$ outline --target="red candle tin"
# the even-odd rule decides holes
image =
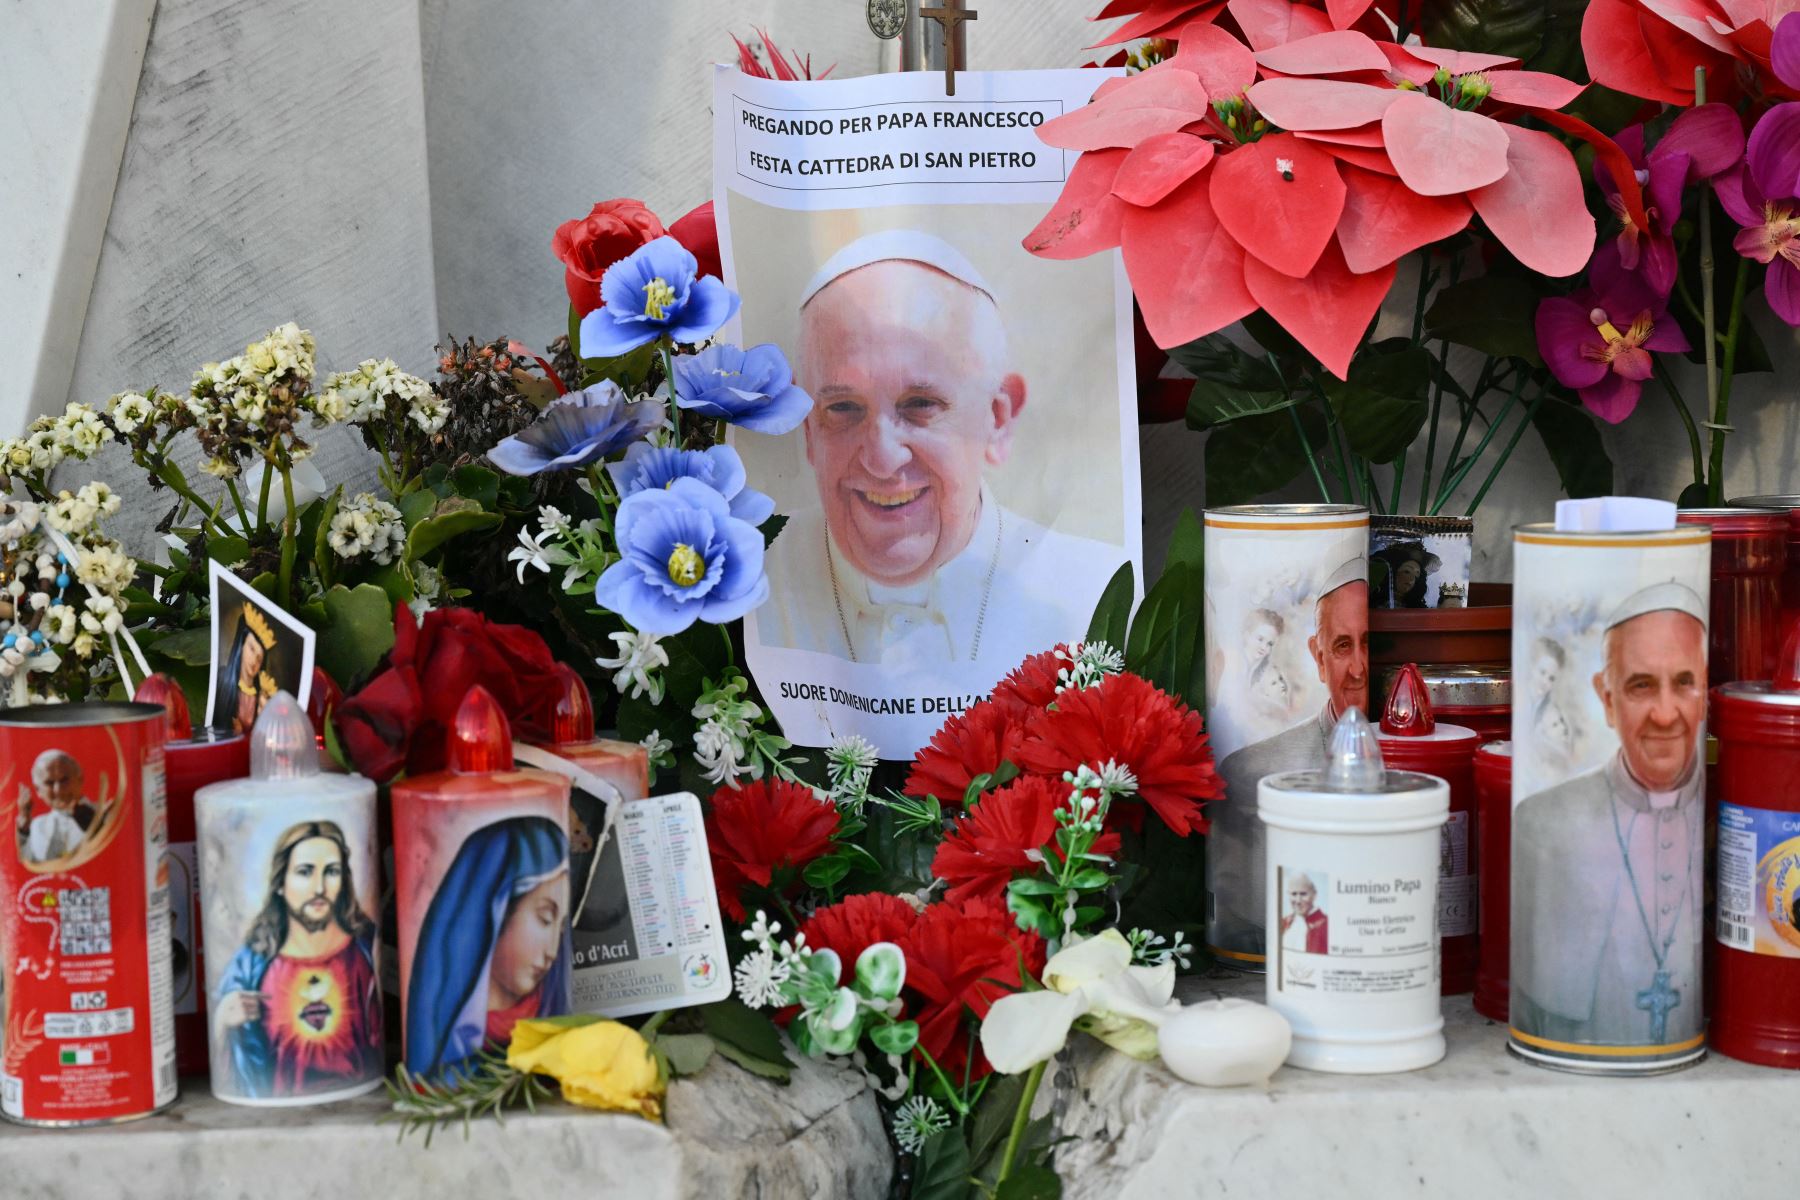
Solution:
[[[1781,573],[1781,601],[1782,629],[1786,629],[1800,619],[1800,495],[1766,495],[1734,499],[1730,502],[1733,509],[1772,509],[1786,513],[1785,539],[1785,563]],[[1768,678],[1770,675],[1759,675],[1752,678]]]
[[[1790,668],[1774,682],[1732,682],[1714,689],[1711,724],[1720,742],[1718,815],[1716,829],[1716,988],[1711,1009],[1712,1047],[1731,1057],[1770,1066],[1800,1068],[1800,673],[1794,670],[1800,637],[1799,629],[1781,653]]]
[[[1477,840],[1474,757],[1481,740],[1473,729],[1437,722],[1419,668],[1409,663],[1401,669],[1390,689],[1378,736],[1383,758],[1389,769],[1424,773],[1444,779],[1450,787],[1449,815],[1440,829],[1440,857],[1438,919],[1442,960],[1441,995],[1469,992],[1474,986],[1477,961]]]
[[[1508,1021],[1509,1001],[1510,850],[1511,838],[1512,747],[1509,741],[1493,741],[1480,746],[1475,756],[1474,772],[1477,801],[1477,843],[1479,851],[1479,958],[1473,1000],[1476,1011],[1501,1024]]]
[[[12,709],[0,714],[0,953],[6,984],[6,1022],[0,1066],[0,1114],[23,1124],[61,1126],[111,1123],[149,1115],[173,1102],[177,1090],[172,995],[167,807],[165,802],[163,708],[152,704],[78,703]]]
[[[1784,627],[1782,584],[1788,561],[1789,514],[1779,511],[1739,507],[1682,509],[1677,516],[1678,523],[1711,526],[1712,532],[1708,676],[1709,687],[1737,680],[1764,680],[1772,677]]]
[[[245,777],[249,771],[248,738],[209,729],[194,730],[185,696],[173,679],[154,673],[138,685],[135,700],[164,707],[166,717],[164,753],[167,792],[169,843],[166,850],[172,930],[172,969],[177,1068],[185,1076],[208,1072],[208,1036],[202,930],[197,872],[195,792],[206,784]]]

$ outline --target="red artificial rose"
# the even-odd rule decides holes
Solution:
[[[722,908],[736,921],[743,922],[748,914],[741,894],[746,885],[785,891],[798,882],[798,871],[829,851],[840,821],[835,803],[819,800],[810,788],[771,777],[739,787],[722,787],[712,795],[705,823],[715,880]]]
[[[914,908],[899,896],[877,892],[850,896],[835,904],[816,910],[800,929],[809,947],[815,950],[830,949],[838,955],[841,967],[840,982],[849,978],[858,957],[871,945],[881,942],[900,943],[920,918]]]
[[[991,699],[998,701],[1011,701],[1034,710],[1041,710],[1054,701],[1058,695],[1059,673],[1069,663],[1070,647],[1064,643],[1051,650],[1029,656],[993,688]]]
[[[1091,688],[1065,690],[1054,707],[1034,719],[1018,763],[1023,769],[1055,778],[1084,764],[1097,770],[1109,760],[1129,768],[1137,778],[1140,798],[1178,835],[1206,831],[1210,824],[1202,814],[1203,802],[1223,795],[1199,715],[1137,675],[1127,673],[1110,676]]]
[[[1048,845],[1055,856],[1056,809],[1066,801],[1071,790],[1067,784],[1041,776],[1024,776],[984,797],[955,822],[938,847],[932,866],[932,875],[950,884],[946,899],[956,902],[979,897],[1003,899],[1006,886],[1017,873],[1033,874],[1045,861],[1041,853]],[[1111,832],[1101,835],[1092,848],[1094,853],[1113,855],[1119,850],[1119,836]]]
[[[417,632],[409,608],[404,603],[396,604],[395,626],[396,642],[388,657],[389,665],[357,693],[337,703],[330,714],[341,746],[357,772],[378,783],[386,783],[396,776],[406,764],[412,739],[423,719],[423,701],[413,663]]]
[[[920,1027],[919,1047],[934,1060],[950,1080],[961,1082],[970,1046],[975,1042],[965,1014],[972,1013],[976,1021],[984,1018],[996,998],[1021,989],[1021,976],[1038,977],[1045,963],[1045,945],[1038,933],[1019,930],[1003,903],[988,897],[957,903],[948,900],[929,906],[900,944],[906,956],[905,992],[913,999],[912,1012]],[[977,1044],[972,1078],[984,1077],[990,1069]]]
[[[721,258],[713,202],[709,200],[684,215],[668,227],[666,232],[697,258],[699,275],[722,276]]]
[[[478,684],[488,689],[520,736],[529,732],[530,716],[555,699],[554,659],[540,636],[522,627],[492,624],[471,608],[441,608],[427,612],[420,627],[414,660],[424,705],[424,720],[415,736],[408,759],[409,771],[419,774],[442,769],[446,761],[446,739],[456,712],[469,690]]]
[[[597,203],[585,218],[568,221],[558,227],[553,237],[553,254],[565,267],[565,287],[572,305],[581,316],[601,306],[600,283],[607,268],[666,232],[658,217],[638,200],[621,198]]]
[[[1003,761],[1017,762],[1030,710],[1012,700],[987,700],[951,717],[917,754],[904,787],[905,794],[916,797],[934,796],[945,804],[960,804],[970,783],[977,776],[995,771]]]

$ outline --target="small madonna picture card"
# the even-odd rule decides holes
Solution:
[[[309,699],[315,653],[316,633],[217,562],[210,563],[212,673],[209,680],[206,725],[229,734],[248,734],[268,700],[278,691],[287,691],[304,707]]]

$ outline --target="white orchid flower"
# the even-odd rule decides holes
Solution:
[[[1076,1025],[1130,1056],[1146,1060],[1157,1055],[1157,1026],[1179,1006],[1172,1002],[1174,971],[1171,964],[1158,967],[1133,966],[1130,944],[1117,929],[1109,929],[1094,937],[1066,947],[1048,960],[1042,978],[1048,990],[1010,995],[996,1001],[982,1025],[980,1034],[983,1051],[998,1072],[1020,1073],[1054,1056],[1066,1042],[1070,1029]]]

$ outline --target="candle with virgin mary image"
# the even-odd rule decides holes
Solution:
[[[1591,1073],[1632,1074],[1679,1068],[1705,1055],[1702,995],[1705,729],[1707,693],[1709,530],[1695,526],[1643,531],[1562,531],[1546,524],[1515,530],[1514,674],[1524,692],[1513,713],[1510,1050],[1533,1063]]]

